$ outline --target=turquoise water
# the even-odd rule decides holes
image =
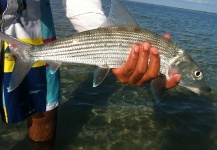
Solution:
[[[217,150],[217,144],[217,68],[217,14],[213,14],[167,7],[131,2],[122,2],[133,15],[141,27],[157,32],[159,34],[168,33],[172,35],[172,40],[178,44],[184,49],[196,60],[203,70],[208,79],[212,89],[212,93],[205,95],[199,96],[183,88],[179,87],[169,90],[165,96],[164,100],[156,104],[154,101],[148,83],[143,87],[129,86],[118,82],[114,76],[110,74],[101,85],[96,88],[92,88],[92,72],[94,67],[76,64],[69,66],[65,65],[61,67],[62,103],[59,109],[57,130],[56,149],[83,150],[95,149],[112,150],[120,149],[129,150],[189,150]],[[26,122],[13,125],[9,125],[1,124],[0,135],[0,149],[26,149],[28,146],[28,141],[26,137]],[[62,37],[74,32],[71,25],[64,16],[64,13],[58,1],[52,1],[53,14],[55,22],[57,37]]]

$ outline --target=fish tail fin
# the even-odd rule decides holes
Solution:
[[[22,82],[26,75],[29,71],[33,65],[36,61],[31,59],[29,56],[29,52],[32,45],[30,45],[26,43],[20,41],[12,37],[1,32],[0,33],[0,39],[1,39],[7,43],[10,49],[10,52],[16,56],[16,59],[13,71],[11,75],[11,79],[9,84],[8,91],[9,92],[13,91],[16,87],[18,87],[21,82]]]

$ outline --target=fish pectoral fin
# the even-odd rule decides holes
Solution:
[[[160,102],[163,97],[166,90],[166,77],[163,75],[161,75],[151,81],[151,85],[150,83],[151,88],[154,98],[157,103]]]
[[[61,66],[62,62],[54,61],[50,62],[47,62],[47,64],[49,64],[51,74],[53,74],[57,71],[60,66]]]
[[[96,87],[97,86],[104,80],[108,73],[110,69],[110,68],[106,66],[107,67],[102,66],[101,67],[97,67],[94,71],[93,80],[93,87]]]

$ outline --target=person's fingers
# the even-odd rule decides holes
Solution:
[[[166,83],[166,89],[170,89],[178,85],[181,79],[181,75],[179,74],[177,74],[173,76],[172,75],[171,79],[167,80]]]
[[[131,84],[135,83],[141,79],[143,77],[147,70],[148,66],[149,53],[150,45],[148,42],[143,42],[140,46],[139,57],[136,67],[133,73],[130,77],[128,81],[129,84]]]
[[[171,38],[170,34],[163,34],[163,37],[168,38],[166,39],[171,40]]]
[[[135,84],[138,86],[142,86],[145,82],[149,82],[153,79],[157,77],[160,69],[160,63],[159,50],[158,52],[157,48],[153,47],[151,48],[150,49],[150,60],[149,65],[147,71],[141,80],[140,80]]]
[[[126,62],[123,67],[119,68],[116,68],[112,69],[112,73],[117,77],[119,81],[124,83],[128,82],[128,80],[133,73],[136,67],[138,59],[139,59],[139,55],[140,47],[137,45],[133,45],[130,54]]]
[[[137,86],[141,86],[145,83],[150,81],[158,76],[160,68],[160,61],[159,52],[156,47],[151,47],[150,49],[150,44],[147,42],[143,42],[140,46],[138,45],[134,45],[131,50],[130,54],[126,62],[123,67],[114,69],[112,69],[113,74],[117,77],[120,82],[132,84],[136,84]],[[166,81],[166,88],[169,89],[174,87],[178,85],[180,80],[181,80],[181,75],[176,73],[175,72],[170,79]],[[171,39],[171,35],[167,34],[162,35],[169,40]]]

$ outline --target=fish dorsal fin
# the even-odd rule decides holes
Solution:
[[[108,73],[110,69],[111,68],[104,66],[106,67],[102,66],[101,67],[97,67],[94,71],[93,83],[93,87],[96,87],[97,86],[104,80]]]
[[[121,4],[116,0],[111,0],[111,6],[109,15],[106,20],[101,26],[101,27],[118,26],[138,26],[137,22],[135,20],[128,10]]]

